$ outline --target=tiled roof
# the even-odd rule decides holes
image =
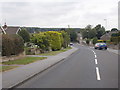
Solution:
[[[5,29],[5,32],[8,34],[16,34],[20,27],[7,27],[7,29]]]

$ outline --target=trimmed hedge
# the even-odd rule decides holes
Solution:
[[[24,50],[24,42],[22,38],[18,35],[14,34],[16,35],[11,35],[3,34],[2,37],[2,56],[6,56],[17,55],[23,52]]]

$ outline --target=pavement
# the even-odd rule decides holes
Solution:
[[[17,87],[18,88],[88,88],[87,90],[89,90],[89,88],[101,88],[100,90],[104,90],[103,88],[106,88],[108,90],[118,90],[118,54],[116,54],[107,50],[96,50],[87,46],[75,45],[76,49],[77,48],[79,49],[74,53],[59,63],[41,73],[34,77],[22,84]],[[97,89],[92,89],[95,90]]]
[[[19,83],[23,83],[23,82],[28,80],[38,74],[44,71],[50,67],[54,65],[63,60],[72,54],[76,51],[78,50],[78,48],[72,47],[73,48],[67,51],[54,56],[46,57],[48,58],[40,61],[39,61],[26,65],[16,68],[12,70],[1,73],[0,72],[0,77],[2,74],[2,88],[11,88],[15,86],[21,84]]]
[[[108,51],[112,52],[116,54],[119,54],[120,56],[120,50],[116,50],[114,49],[108,48]]]

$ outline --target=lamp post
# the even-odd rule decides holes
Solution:
[[[104,19],[105,23],[105,27],[107,31],[107,19]]]

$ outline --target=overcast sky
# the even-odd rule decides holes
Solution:
[[[0,23],[3,24],[4,24],[5,21],[8,24],[6,25],[21,26],[28,26],[47,27],[51,27],[49,28],[58,27],[68,27],[66,26],[70,25],[70,27],[82,28],[89,24],[93,25],[94,26],[98,24],[101,24],[106,27],[105,20],[103,19],[107,19],[107,29],[110,29],[115,27],[118,28],[118,1],[120,0],[23,0],[23,3],[22,0],[1,0],[0,3],[0,11],[2,18],[0,18]]]

